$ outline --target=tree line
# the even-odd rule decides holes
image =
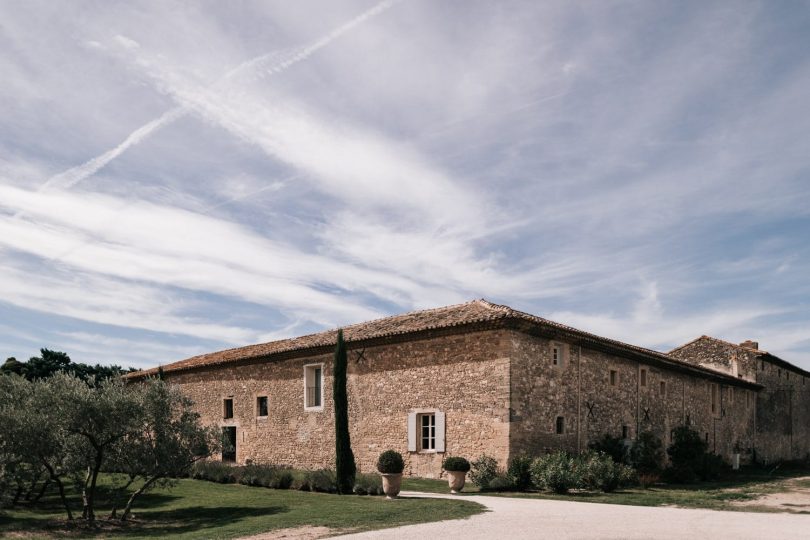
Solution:
[[[17,374],[28,380],[47,378],[58,372],[68,372],[87,382],[94,380],[98,381],[121,375],[138,370],[131,367],[127,369],[117,365],[106,366],[98,364],[93,365],[73,362],[68,355],[64,352],[50,350],[46,348],[41,348],[39,356],[30,357],[28,361],[20,361],[13,357],[9,357],[0,367],[0,374]]]
[[[187,475],[193,463],[216,453],[221,447],[221,433],[214,427],[202,427],[198,414],[192,410],[192,402],[176,389],[158,378],[126,385],[119,373],[105,377],[69,369],[50,369],[55,366],[70,367],[68,356],[43,349],[40,360],[21,372],[5,370],[6,375],[0,377],[0,506],[36,505],[49,490],[58,494],[69,521],[74,524],[79,520],[91,526],[95,524],[99,493],[99,475],[104,472],[116,472],[113,489],[103,491],[105,497],[111,497],[112,509],[109,518],[127,520],[138,497],[152,488],[170,485],[179,477]],[[82,506],[80,515],[71,508],[66,491],[73,489],[81,495]]]

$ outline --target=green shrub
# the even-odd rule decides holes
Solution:
[[[713,453],[704,453],[702,464],[697,473],[698,477],[704,481],[711,481],[719,479],[730,471],[731,467],[721,456]]]
[[[198,461],[194,466],[191,474],[192,478],[210,481],[220,483],[235,483],[238,477],[236,467],[216,461]]]
[[[487,489],[490,483],[498,474],[498,464],[496,459],[490,456],[485,455],[481,455],[478,459],[473,461],[471,464],[470,480],[477,485],[483,490]]]
[[[580,482],[579,471],[574,459],[567,453],[563,451],[559,451],[537,458],[532,462],[531,471],[531,476],[533,484],[539,489],[545,489],[550,490],[556,493],[567,493],[570,489],[578,486]]]
[[[511,457],[507,467],[506,476],[510,483],[512,488],[518,491],[525,491],[531,488],[532,483],[531,472],[532,458],[526,455],[519,455]]]
[[[308,482],[310,490],[316,492],[333,493],[337,493],[337,481],[335,472],[327,469],[319,469],[321,470],[309,471],[308,474]]]
[[[673,431],[673,443],[666,449],[672,463],[663,476],[666,481],[674,483],[693,483],[698,480],[705,467],[707,444],[698,432],[686,426],[680,426]]]
[[[594,490],[600,490],[604,492],[612,492],[621,487],[634,484],[635,476],[635,470],[624,464],[614,462],[609,455],[591,450],[580,456],[580,464],[581,480],[584,487]]]
[[[380,473],[389,474],[399,474],[403,472],[404,468],[404,462],[401,454],[394,450],[386,450],[380,454],[377,463],[377,469]]]
[[[657,473],[661,471],[664,459],[663,446],[661,441],[653,432],[642,432],[633,443],[629,451],[629,464],[641,474],[653,473]]]
[[[606,454],[611,457],[614,462],[619,463],[627,463],[627,447],[623,439],[618,437],[614,437],[609,434],[604,434],[602,437],[592,442],[588,445],[589,449]]]
[[[491,480],[487,489],[489,491],[511,491],[515,489],[510,477],[504,474],[499,474]]]
[[[360,495],[383,495],[382,480],[380,476],[376,474],[366,474],[358,473],[355,480],[354,493]]]
[[[469,461],[462,457],[458,457],[452,456],[448,457],[443,461],[442,468],[447,471],[460,472],[468,472],[471,467]]]

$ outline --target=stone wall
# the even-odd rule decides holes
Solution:
[[[508,340],[503,329],[412,340],[357,349],[350,343],[348,373],[349,415],[352,446],[360,471],[373,471],[380,452],[392,448],[402,453],[406,463],[405,473],[426,477],[438,477],[443,457],[454,454],[472,458],[485,453],[505,462],[508,452],[509,426],[509,377]],[[332,377],[332,354],[272,360],[166,375],[168,381],[181,385],[185,393],[194,400],[205,424],[237,427],[237,462],[273,463],[312,469],[334,466],[334,411],[331,397]],[[439,410],[446,414],[446,454],[412,452],[407,449],[407,413],[420,409]],[[304,365],[323,362],[324,403],[321,411],[304,410]],[[269,415],[265,418],[256,417],[257,396],[269,396]],[[226,397],[234,400],[234,419],[223,420],[223,401]]]
[[[533,455],[558,448],[577,451],[586,449],[589,443],[606,434],[633,439],[641,432],[652,431],[667,445],[671,442],[671,431],[678,426],[687,424],[706,438],[710,449],[730,460],[732,453],[741,453],[743,461],[750,459],[754,430],[754,396],[751,390],[714,383],[707,378],[685,374],[575,345],[520,333],[512,332],[511,339],[513,348],[511,381],[512,399],[512,426],[510,432],[510,454],[525,453]],[[562,344],[567,351],[563,365],[555,366],[550,355],[554,343]],[[556,419],[559,415],[565,419],[565,433],[557,434]],[[712,388],[714,384],[715,406],[712,412]]]
[[[752,444],[758,460],[767,463],[788,459],[806,459],[810,451],[810,388],[806,376],[797,369],[788,367],[765,352],[715,339],[703,337],[670,353],[687,362],[724,369],[735,361],[740,367],[740,374],[745,378],[763,385],[764,389],[754,393],[755,407],[755,436]]]

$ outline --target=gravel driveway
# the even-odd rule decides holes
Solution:
[[[746,539],[810,539],[810,515],[757,513],[635,506],[484,496],[464,496],[464,500],[477,502],[487,507],[489,511],[467,519],[414,525],[343,536],[340,539],[439,539],[490,540],[504,538],[510,540],[547,538],[560,539],[644,539],[657,538],[699,540],[703,538],[739,540]],[[436,495],[403,491],[403,497],[422,497],[455,498],[451,495]]]

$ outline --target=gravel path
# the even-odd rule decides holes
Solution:
[[[414,525],[343,536],[340,539],[439,539],[490,540],[504,538],[515,540],[544,538],[563,539],[647,539],[654,538],[699,540],[703,538],[738,540],[789,539],[810,540],[810,515],[713,511],[708,510],[650,507],[484,496],[466,496],[462,499],[479,503],[487,507],[489,511],[466,519]],[[455,498],[451,495],[437,495],[403,491],[402,497],[418,497]]]

